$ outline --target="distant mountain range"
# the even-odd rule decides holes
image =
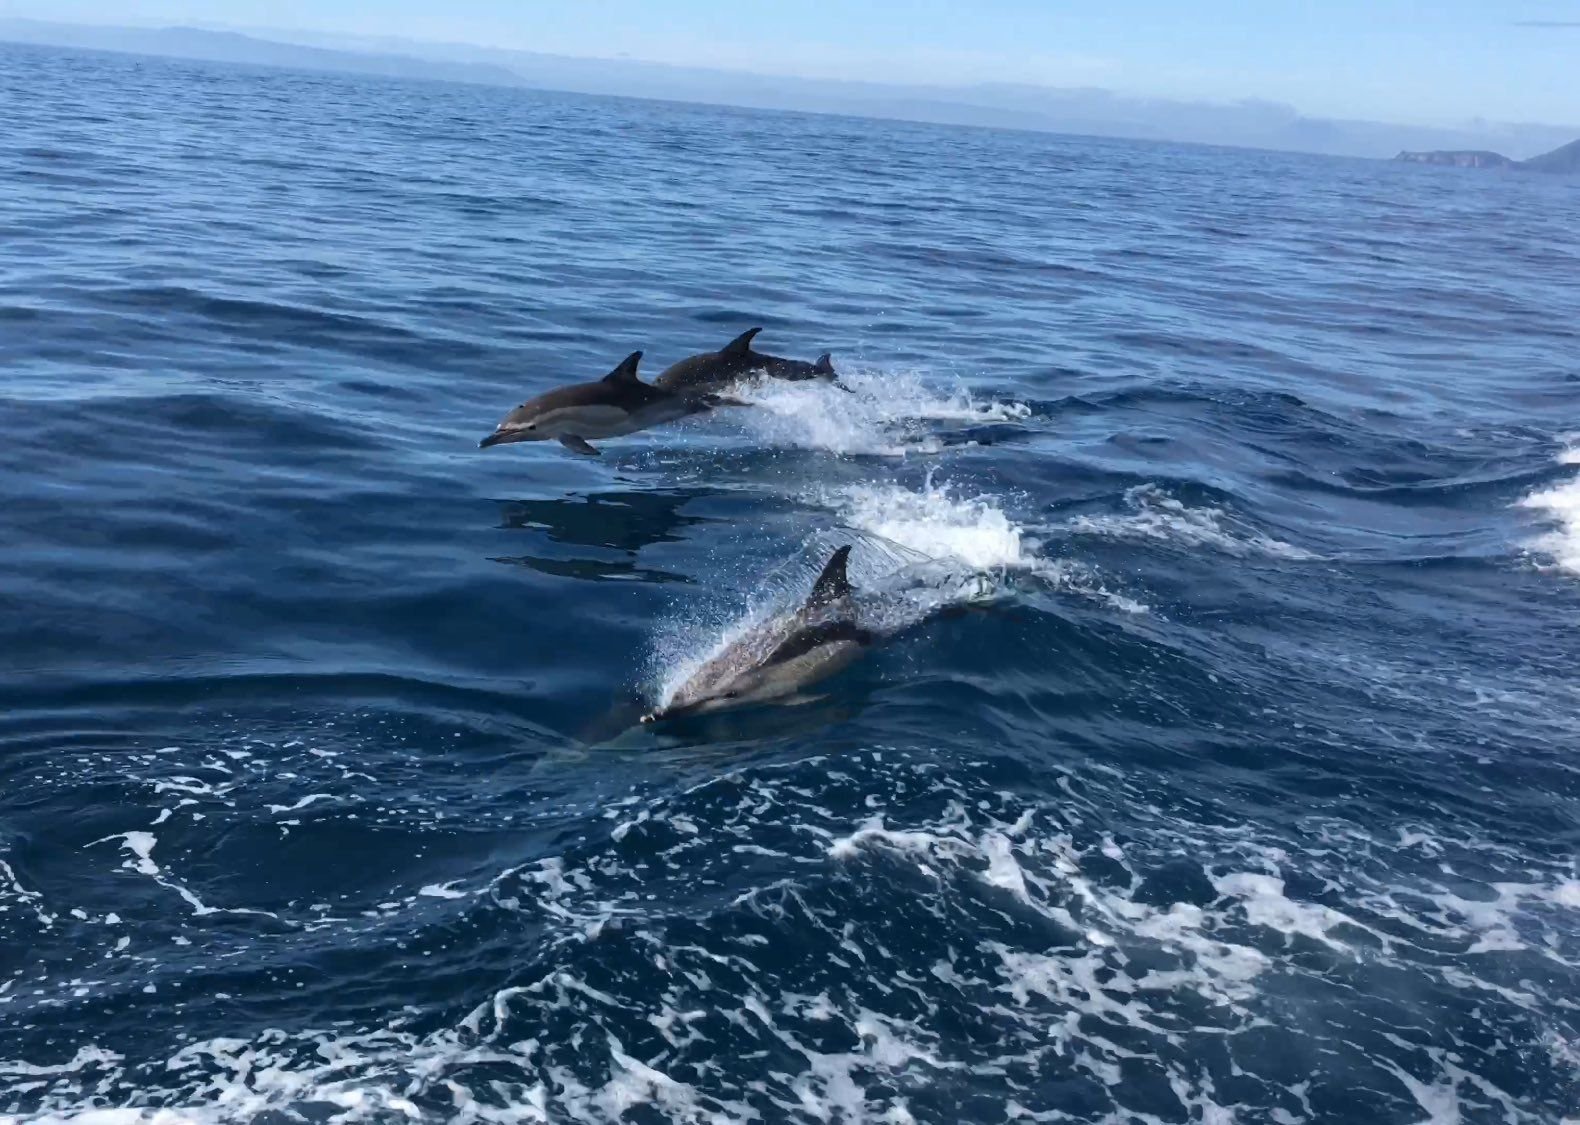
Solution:
[[[1580,173],[1580,140],[1575,140],[1554,150],[1524,161],[1513,160],[1496,152],[1443,150],[1419,152],[1404,151],[1395,156],[1396,161],[1476,168],[1501,168],[1563,174]]]
[[[1061,88],[993,83],[948,87],[794,78],[615,59],[591,59],[454,44],[434,44],[395,39],[274,31],[253,33],[186,27],[112,27],[0,18],[0,39],[35,44],[260,65],[523,87],[596,94],[969,125],[1382,158],[1400,150],[1541,152],[1574,136],[1577,128],[1477,122],[1457,130],[1309,117],[1283,104],[1252,100],[1222,105],[1137,97],[1097,88]]]

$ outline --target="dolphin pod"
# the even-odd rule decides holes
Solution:
[[[479,446],[483,448],[512,443],[555,440],[571,452],[599,456],[591,441],[623,436],[726,405],[747,405],[726,395],[733,386],[755,375],[791,382],[822,380],[842,389],[828,352],[809,362],[758,352],[751,345],[762,329],[754,326],[715,352],[698,353],[670,365],[650,384],[637,377],[642,351],[633,352],[601,379],[557,387],[525,402],[509,412]],[[805,700],[803,690],[831,676],[858,660],[877,638],[860,625],[847,569],[851,546],[844,545],[832,553],[804,602],[755,625],[694,671],[664,703],[640,717],[644,725],[761,703],[793,703]]]
[[[628,435],[723,405],[745,405],[721,393],[757,372],[784,381],[824,380],[840,387],[828,352],[812,363],[755,352],[751,342],[762,329],[754,326],[717,351],[690,356],[671,365],[652,384],[641,382],[636,372],[643,353],[635,351],[600,380],[555,388],[514,408],[478,446],[484,448],[518,442],[555,440],[572,452],[593,457],[600,453],[589,441]]]

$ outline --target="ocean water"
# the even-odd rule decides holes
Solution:
[[[0,46],[0,1120],[63,1121],[871,1122],[1544,1123],[1580,1115],[1580,180],[624,101]],[[852,388],[753,387],[754,402],[571,456],[552,444],[477,450],[477,441],[522,398],[645,349],[647,373],[761,323],[765,350],[809,358],[828,348]],[[849,541],[860,595],[885,621],[882,644],[806,703],[651,729],[631,721],[725,638],[802,593],[832,546]]]

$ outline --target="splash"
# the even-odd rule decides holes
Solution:
[[[770,625],[774,618],[787,612],[793,604],[780,591],[759,595],[743,617],[730,622],[707,614],[703,619],[678,619],[658,631],[649,663],[648,681],[652,686],[648,693],[657,707],[664,708],[670,705],[681,688],[705,666],[733,646],[751,637],[767,638],[773,635]]]
[[[1077,535],[1093,535],[1119,539],[1150,539],[1192,548],[1201,547],[1217,550],[1241,558],[1253,555],[1290,560],[1307,560],[1317,557],[1304,549],[1264,535],[1239,518],[1219,508],[1187,506],[1155,485],[1147,484],[1130,488],[1123,496],[1129,513],[1115,515],[1079,516],[1069,521],[1064,530]]]
[[[988,494],[970,494],[948,483],[938,483],[930,472],[920,488],[912,489],[896,484],[859,485],[814,497],[813,501],[837,512],[842,523],[868,536],[878,555],[890,554],[923,571],[941,566],[974,576],[975,599],[1011,591],[1018,579],[1030,579],[1048,588],[1092,597],[1126,613],[1146,613],[1144,604],[1108,589],[1090,568],[1070,560],[1055,560],[1044,554],[1044,544],[1005,510],[1004,499]]]
[[[958,494],[949,484],[936,485],[931,474],[919,490],[911,490],[895,485],[857,485],[822,499],[824,506],[833,507],[849,526],[872,534],[927,559],[952,559],[986,572],[1036,568],[1042,561],[1037,552],[1038,544],[1007,516],[996,499],[985,495],[969,496]]]
[[[1519,502],[1519,506],[1544,513],[1555,527],[1526,544],[1529,548],[1549,558],[1553,567],[1580,576],[1580,475],[1554,488],[1531,493]],[[1571,444],[1556,459],[1563,465],[1580,465],[1580,434],[1569,434],[1563,439]]]
[[[1029,407],[1017,402],[981,402],[960,385],[946,391],[930,385],[916,372],[889,372],[842,368],[839,378],[846,391],[822,381],[791,382],[771,379],[756,380],[739,388],[736,395],[759,409],[740,412],[739,419],[763,445],[824,450],[840,454],[900,457],[936,453],[950,443],[936,431],[938,427],[1012,424],[1029,416]]]
[[[648,670],[651,697],[661,706],[669,704],[677,690],[701,668],[733,645],[775,636],[772,624],[798,605],[831,552],[839,544],[857,540],[849,567],[862,627],[889,637],[953,607],[988,603],[1014,593],[1023,584],[1095,599],[1109,608],[1132,614],[1147,613],[1146,605],[1110,588],[1088,567],[1074,561],[1049,559],[1041,551],[1042,543],[1006,512],[1000,497],[968,493],[929,475],[918,489],[895,484],[863,485],[814,492],[805,501],[835,513],[840,530],[812,534],[792,557],[769,574],[756,577],[746,613],[740,614],[738,601],[699,616],[692,610],[658,632]]]

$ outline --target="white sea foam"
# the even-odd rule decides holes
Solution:
[[[1539,990],[1477,978],[1478,939],[1490,933],[1524,934],[1526,957],[1566,969],[1580,900],[1572,867],[1555,863],[1521,882],[1487,883],[1435,867],[1408,877],[1397,868],[1398,826],[1371,832],[1348,821],[1309,819],[1280,837],[1246,826],[1196,823],[1155,805],[1155,778],[1106,768],[1059,774],[1066,795],[1054,802],[1000,791],[970,763],[876,749],[731,771],[679,791],[619,798],[574,849],[499,874],[480,897],[488,910],[528,918],[537,933],[502,987],[478,985],[469,1014],[418,1030],[407,1008],[361,1026],[279,1026],[201,1040],[138,1064],[89,1041],[34,1058],[0,1058],[0,1103],[51,1125],[214,1125],[273,1116],[336,1121],[452,1120],[488,1123],[803,1120],[834,1125],[940,1119],[937,1100],[978,1079],[979,1117],[1056,1121],[1075,1083],[1092,1119],[1140,1120],[1129,1093],[1148,1074],[1179,1104],[1169,1120],[1315,1122],[1310,1083],[1258,1076],[1266,1049],[1241,1046],[1257,1028],[1306,1048],[1318,1042],[1287,1016],[1289,994],[1348,998],[1350,969],[1373,965],[1406,982],[1394,1003],[1414,1004],[1369,1056],[1332,1064],[1314,1052],[1317,1083],[1341,1080],[1421,1106],[1425,1120],[1543,1121],[1540,1083],[1512,1093],[1491,1081],[1509,1044],[1451,1041],[1454,1024],[1421,1032],[1444,990],[1548,1013],[1554,1001]],[[1530,857],[1499,844],[1434,835],[1409,827],[1446,864],[1524,873]],[[838,986],[821,988],[780,956],[758,957],[765,927],[794,934],[818,965],[842,963]],[[651,907],[684,887],[751,887],[675,927]],[[914,883],[897,919],[861,914],[873,879]],[[607,923],[623,917],[632,977],[604,973]],[[1232,1112],[1204,1062],[1203,1041],[1226,1054],[1237,1081]],[[826,787],[806,785],[807,771],[864,798],[860,816],[825,808]],[[155,841],[120,838],[135,870],[157,865]],[[1550,1035],[1539,1045],[1555,1066],[1572,1059],[1572,1043]],[[1156,879],[1160,862],[1195,873],[1198,887]],[[1139,814],[1121,837],[1105,830],[1120,808]],[[1284,955],[1295,941],[1314,943],[1322,960]],[[951,1035],[963,1018],[994,1034]],[[723,1061],[772,1057],[772,1065],[737,1067]],[[912,943],[917,926],[943,940]],[[763,879],[765,860],[789,874]]]
[[[1553,567],[1580,576],[1580,474],[1568,482],[1529,494],[1518,503],[1521,507],[1543,513],[1551,528],[1528,543],[1530,549],[1549,559]],[[1571,444],[1557,458],[1564,465],[1580,465],[1580,435],[1571,434],[1564,439]]]
[[[1051,588],[1096,598],[1112,608],[1131,613],[1145,613],[1146,606],[1123,594],[1111,591],[1087,568],[1071,561],[1050,559],[1043,552],[1043,543],[1005,510],[1004,499],[937,482],[931,472],[920,488],[908,488],[897,484],[859,485],[814,495],[809,499],[835,511],[843,525],[870,536],[878,549],[912,561],[927,560],[996,579],[995,586],[977,589],[976,597],[988,596],[1019,577],[1036,579]]]
[[[1124,494],[1124,504],[1131,510],[1126,514],[1077,516],[1063,526],[1067,533],[1122,539],[1146,539],[1169,542],[1186,547],[1205,547],[1239,557],[1255,555],[1292,560],[1314,559],[1313,554],[1297,546],[1266,536],[1230,513],[1216,507],[1190,507],[1153,484],[1132,487]]]
[[[922,488],[913,491],[893,484],[852,486],[823,499],[826,505],[835,508],[847,525],[869,533],[928,558],[955,560],[980,570],[1033,569],[1044,562],[1036,552],[1038,544],[1008,517],[993,497],[963,495],[947,485],[935,485],[930,476]]]
[[[1029,407],[1017,402],[980,401],[961,385],[942,390],[915,372],[897,372],[841,367],[840,382],[848,391],[819,380],[801,382],[767,379],[751,381],[732,393],[757,407],[734,415],[762,445],[815,449],[845,454],[892,456],[938,452],[945,443],[932,429],[940,425],[978,425],[1018,422],[1029,415]]]
[[[7,909],[6,904],[8,898],[28,908],[33,914],[41,927],[45,929],[52,928],[58,916],[43,907],[44,897],[40,892],[27,888],[7,861],[0,858],[0,911]]]
[[[258,915],[278,919],[278,915],[272,912],[245,908],[216,907],[208,905],[194,892],[183,883],[169,875],[153,857],[153,851],[158,842],[155,834],[145,831],[130,831],[93,841],[88,847],[119,839],[123,848],[132,855],[122,866],[134,871],[177,893],[192,909],[193,914],[199,916],[218,914]]]

